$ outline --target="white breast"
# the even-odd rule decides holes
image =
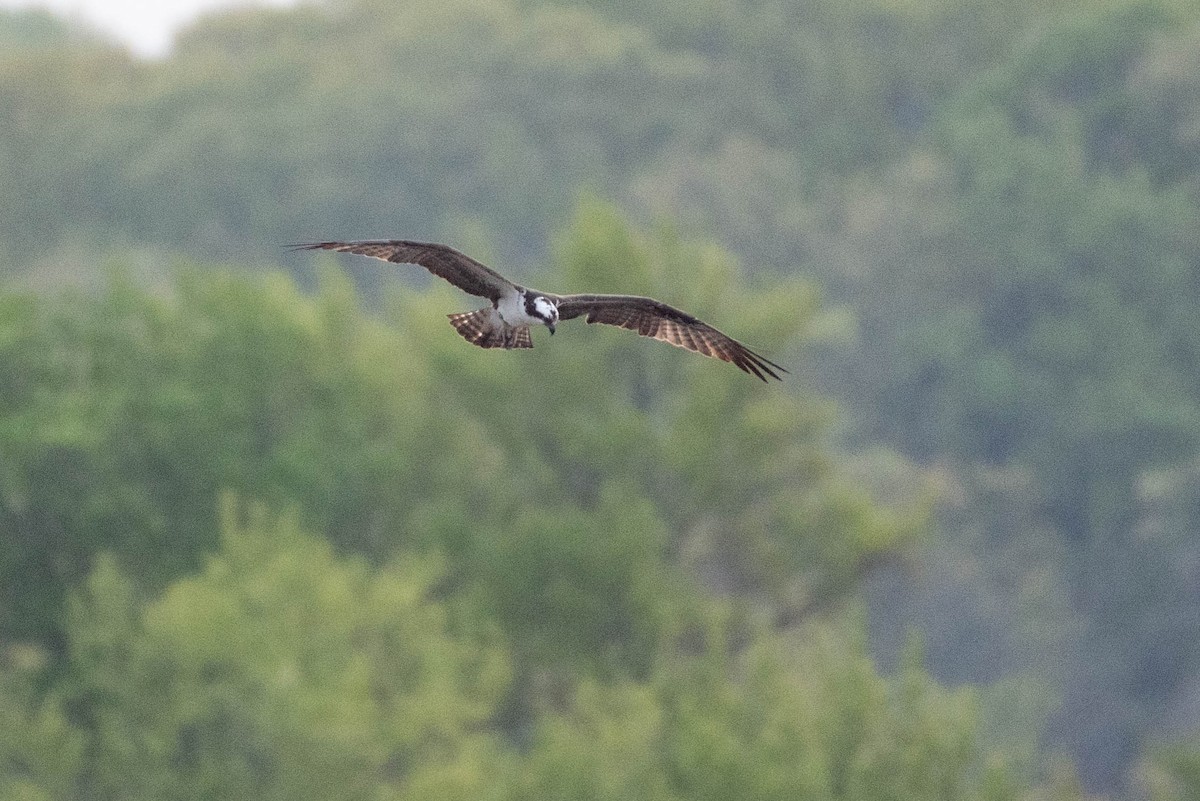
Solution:
[[[510,326],[524,326],[542,323],[540,319],[530,316],[525,312],[524,294],[520,292],[513,292],[500,299],[497,305],[497,311],[506,324]]]

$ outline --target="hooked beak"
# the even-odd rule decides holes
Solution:
[[[549,329],[550,335],[554,335],[556,328],[556,324],[552,322],[547,324],[547,328]]]

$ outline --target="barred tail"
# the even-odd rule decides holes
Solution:
[[[484,348],[533,348],[528,326],[512,329],[508,341],[506,341],[504,326],[496,323],[495,310],[486,307],[472,312],[452,314],[448,315],[452,325],[468,342]]]
[[[528,349],[533,347],[529,326],[522,326],[514,330],[513,335],[513,343],[508,347],[515,348],[524,348]]]

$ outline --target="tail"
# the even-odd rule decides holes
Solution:
[[[503,324],[495,324],[495,310],[486,307],[472,312],[448,315],[452,326],[469,342],[484,348],[533,348],[528,325],[512,329],[507,342]]]

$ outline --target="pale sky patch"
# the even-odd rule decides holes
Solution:
[[[0,8],[43,8],[71,19],[80,19],[124,43],[134,52],[143,57],[154,58],[166,55],[170,48],[175,31],[205,12],[226,8],[253,6],[273,6],[278,7],[294,5],[298,0],[0,0]]]

